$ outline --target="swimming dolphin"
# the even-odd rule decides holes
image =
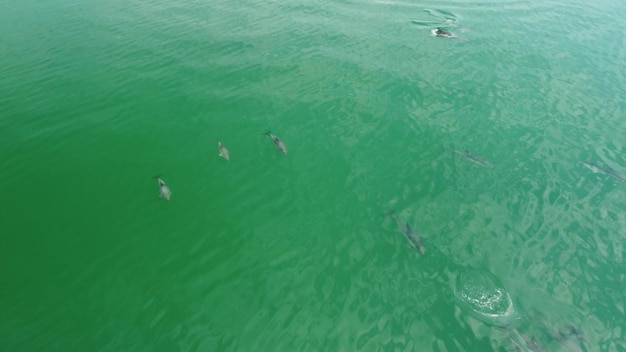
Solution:
[[[279,150],[281,152],[285,155],[287,155],[287,148],[283,141],[278,137],[270,133],[272,132],[268,131],[265,133],[262,134],[271,137],[274,142],[276,146]]]
[[[437,29],[432,29],[431,32],[434,35],[439,37],[454,38],[457,36],[452,33],[452,32],[447,31],[440,28],[435,28]]]
[[[218,140],[218,148],[220,152],[219,155],[220,156],[224,158],[228,161],[229,159],[229,152],[225,146]]]
[[[171,197],[171,192],[164,181],[160,178],[160,175],[159,175],[152,177],[158,180],[158,182],[160,190],[160,196],[167,200],[168,201],[170,201]]]
[[[579,340],[583,342],[587,342],[587,340],[584,334],[581,330],[577,328],[573,325],[568,323],[565,327],[565,331],[561,331],[560,334],[562,336],[572,336]]]
[[[593,163],[589,161],[582,161],[581,164],[592,171],[594,173],[600,173],[612,176],[617,180],[622,183],[626,183],[626,175],[625,175],[610,167],[606,166],[601,166],[597,164]]]
[[[425,248],[421,239],[419,235],[411,228],[409,224],[400,220],[391,213],[386,214],[393,219],[414,247],[417,248],[422,255],[425,253]]]
[[[565,350],[572,352],[583,352],[582,346],[584,346],[587,341],[582,332],[573,326],[569,324],[565,327],[567,330],[563,330],[556,328],[548,328],[547,330],[550,335],[559,342],[560,345],[565,348]]]
[[[520,334],[516,329],[514,329],[506,333],[507,338],[512,342],[515,347],[516,351],[546,352],[546,351],[539,343],[536,338],[532,336],[528,336]]]
[[[471,161],[481,166],[486,167],[492,167],[492,164],[488,161],[478,156],[471,153],[467,150],[463,152],[455,150],[454,149],[454,153],[458,154],[466,159]]]

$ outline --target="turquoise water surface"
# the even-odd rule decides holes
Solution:
[[[0,1],[0,226],[0,351],[626,351],[625,283],[626,198],[626,3],[617,1],[397,1],[391,0],[271,1],[52,0]],[[171,190],[171,201],[159,197],[158,174]],[[285,156],[263,132],[277,135],[289,150]],[[218,139],[229,149],[229,161],[219,156]],[[454,34],[453,38],[433,36],[436,27]]]

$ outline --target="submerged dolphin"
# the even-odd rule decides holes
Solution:
[[[463,152],[454,149],[454,153],[458,154],[466,159],[471,161],[481,166],[486,167],[492,167],[492,164],[488,161],[484,159],[483,158],[473,154],[466,150]]]
[[[285,155],[287,155],[287,148],[283,141],[278,137],[270,133],[272,132],[268,131],[265,133],[262,134],[270,137],[274,142],[276,146],[279,150],[281,152]]]
[[[516,329],[512,329],[512,331],[509,331],[506,335],[511,342],[512,342],[515,347],[516,351],[546,352],[546,350],[542,347],[534,336],[528,336],[520,334]]]
[[[224,158],[228,161],[229,159],[229,152],[225,146],[218,140],[218,148],[220,152],[219,155],[220,156]]]
[[[409,224],[400,220],[391,213],[386,214],[393,219],[399,227],[404,234],[415,248],[417,248],[422,255],[425,253],[425,248],[421,239],[419,235],[411,228]]]
[[[626,175],[625,175],[610,167],[606,166],[601,166],[591,162],[587,161],[582,161],[581,164],[592,171],[594,173],[599,173],[612,176],[617,180],[622,183],[626,183]]]
[[[171,197],[171,192],[164,181],[160,178],[160,175],[159,175],[152,177],[158,180],[158,182],[160,190],[160,196],[169,201],[170,201]]]

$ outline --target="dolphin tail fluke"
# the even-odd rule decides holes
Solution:
[[[159,179],[161,176],[161,174],[159,174],[152,177],[154,179]]]
[[[261,134],[264,135],[270,136],[271,135],[271,131],[267,131],[267,132]]]

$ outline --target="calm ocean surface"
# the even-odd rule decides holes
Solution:
[[[344,0],[242,1],[86,0],[2,1],[0,8],[0,351],[626,351],[626,21],[626,2],[616,0],[446,1]],[[283,140],[289,151],[284,156],[264,133],[269,130]],[[171,202],[159,197],[158,174],[172,191]],[[218,156],[217,139],[229,149],[230,161]],[[438,27],[454,34],[456,38],[435,37],[430,31]],[[423,244],[423,255],[407,238]]]

